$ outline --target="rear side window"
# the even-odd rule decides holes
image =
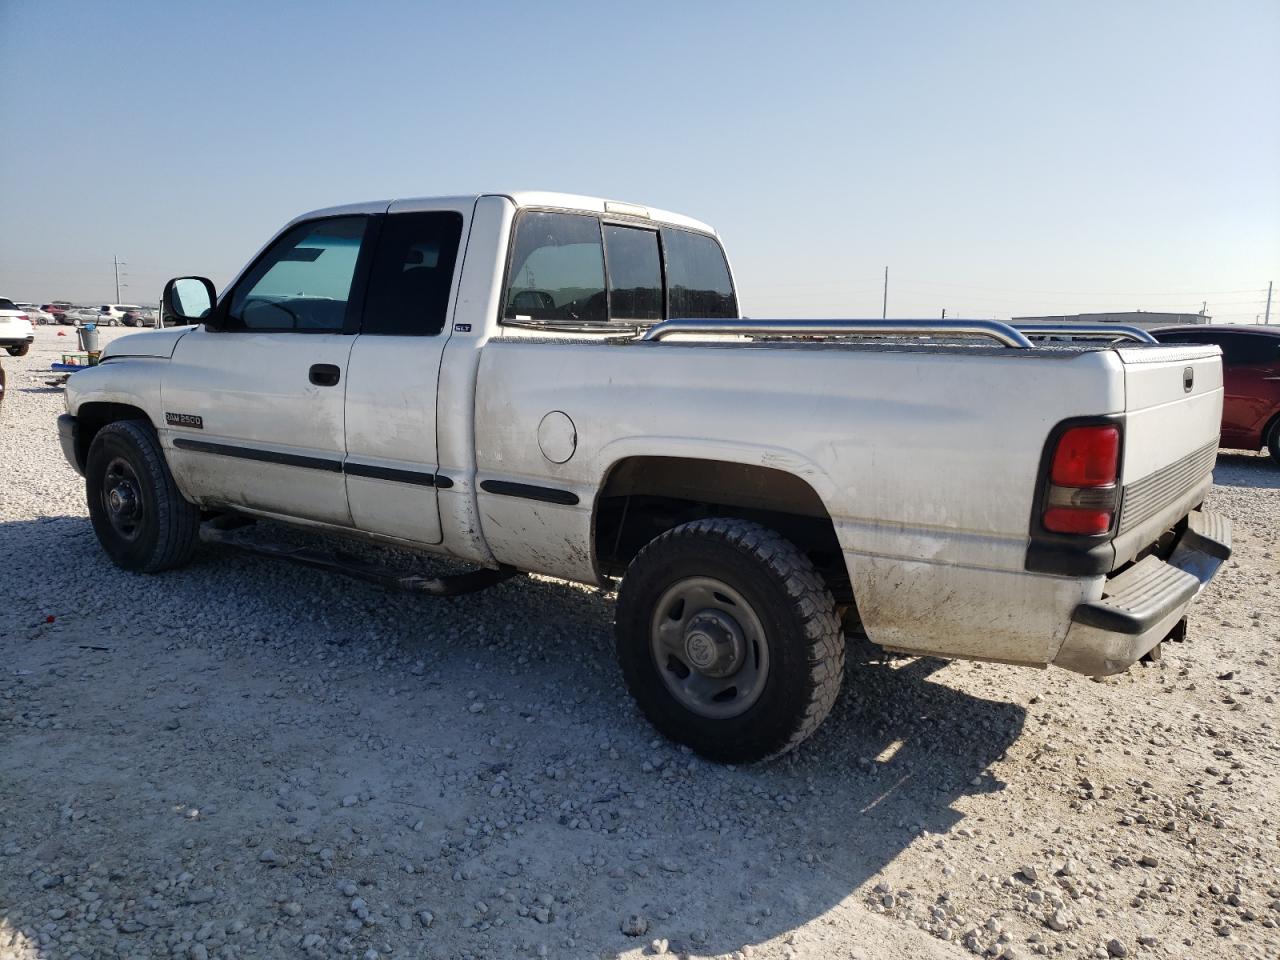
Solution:
[[[663,316],[663,287],[661,261],[657,231],[607,224],[603,226],[609,285],[610,318],[614,320],[661,320]]]
[[[368,220],[364,216],[335,218],[300,224],[281,236],[246,274],[233,292],[227,313],[226,329],[271,332],[342,332],[356,266]]]
[[[462,214],[446,211],[394,214],[385,217],[373,262],[362,326],[362,333],[376,335],[429,336],[440,334],[445,324],[463,222]]]
[[[504,318],[576,322],[604,322],[607,316],[603,248],[599,221],[593,216],[558,213],[530,212],[522,215],[517,225],[512,251],[507,297],[504,306]]]
[[[676,319],[737,318],[738,309],[728,266],[719,244],[713,237],[672,228],[663,228],[662,235],[666,258],[667,282],[669,293],[669,318]]]

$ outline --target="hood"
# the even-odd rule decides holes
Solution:
[[[179,340],[195,327],[188,325],[126,335],[115,339],[104,348],[102,359],[108,359],[122,357],[147,357],[167,359],[171,357]]]

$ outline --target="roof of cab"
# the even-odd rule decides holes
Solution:
[[[715,235],[716,231],[708,224],[680,214],[641,204],[580,195],[542,191],[496,191],[488,193],[440,197],[410,197],[350,204],[310,211],[295,217],[292,223],[323,216],[335,216],[347,214],[366,214],[383,212],[392,204],[450,201],[472,203],[485,196],[505,197],[520,208],[554,208],[633,217],[638,215],[659,223],[668,224]]]

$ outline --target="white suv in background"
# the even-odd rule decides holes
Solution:
[[[140,305],[122,304],[107,304],[99,307],[97,322],[104,326],[117,326],[122,323],[126,314],[142,312],[148,310]]]
[[[25,356],[34,340],[34,330],[29,316],[9,299],[0,298],[0,347],[7,349],[11,356]]]

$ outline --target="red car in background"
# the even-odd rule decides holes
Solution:
[[[1218,344],[1223,350],[1224,401],[1220,445],[1225,448],[1258,450],[1266,446],[1275,462],[1280,465],[1280,328],[1240,325],[1196,325],[1156,329],[1149,332],[1162,343]]]

